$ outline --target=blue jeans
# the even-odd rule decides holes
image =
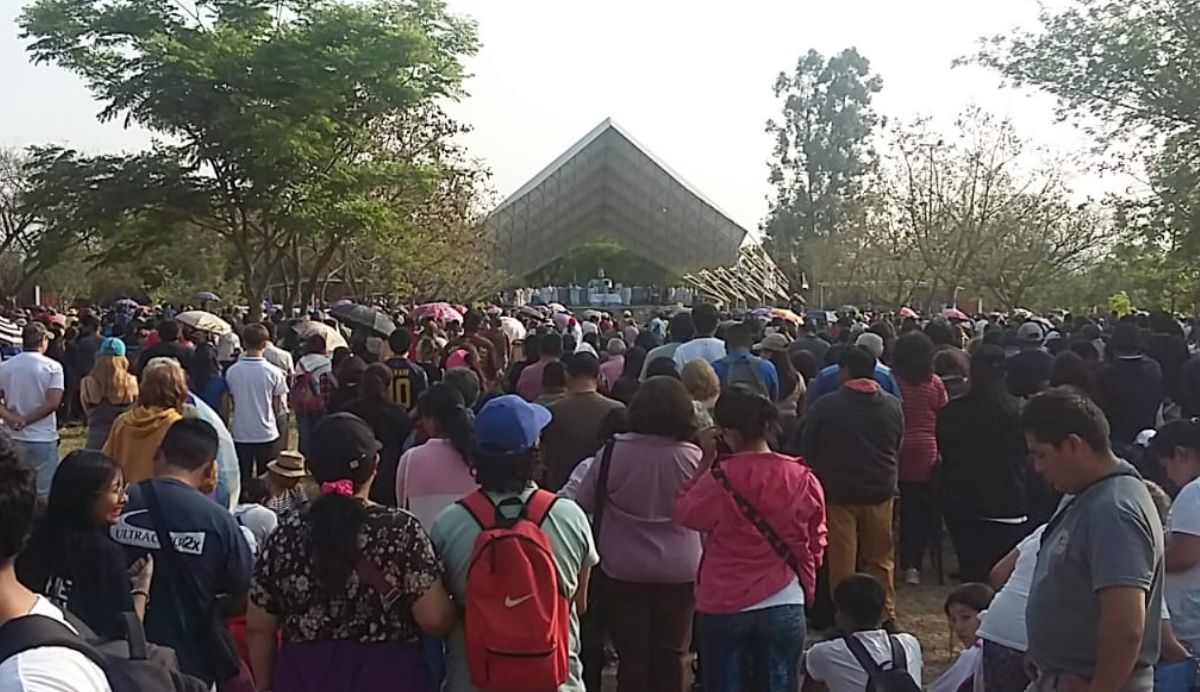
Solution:
[[[49,494],[53,477],[59,464],[58,447],[59,441],[43,442],[37,442],[15,441],[17,447],[26,463],[32,467],[36,474],[36,484],[39,497],[45,497]]]
[[[784,605],[764,609],[724,615],[699,614],[700,653],[704,692],[738,692],[747,688],[763,692],[793,692],[798,686],[798,665],[803,647],[806,625],[803,605]]]

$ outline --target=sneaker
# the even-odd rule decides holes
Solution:
[[[907,568],[904,573],[904,581],[906,585],[913,586],[919,586],[921,582],[921,579],[919,570],[915,568]]]

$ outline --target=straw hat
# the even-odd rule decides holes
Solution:
[[[268,463],[267,467],[270,472],[283,477],[296,478],[301,478],[308,475],[304,456],[294,451],[287,450],[279,453],[278,457]]]

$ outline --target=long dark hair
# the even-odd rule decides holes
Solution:
[[[101,452],[89,450],[79,450],[70,453],[62,460],[54,474],[44,519],[46,523],[62,531],[85,531],[100,528],[92,514],[96,498],[107,490],[121,469],[117,462]]]
[[[96,520],[94,513],[96,499],[108,489],[121,470],[116,461],[98,451],[82,450],[70,453],[62,461],[54,474],[45,514],[35,530],[33,539],[18,561],[18,573],[22,582],[32,590],[42,592],[51,576],[65,573],[69,570],[72,556],[80,554],[75,545],[88,534],[103,531],[106,527]]]
[[[360,555],[357,540],[367,513],[366,506],[360,499],[336,494],[325,494],[312,502],[308,510],[310,552],[316,579],[330,593],[337,593],[344,589],[348,577]],[[330,459],[315,455],[307,459],[308,467],[317,483],[344,480],[351,480],[356,491],[370,479],[375,469],[374,459]],[[316,437],[329,432],[332,426],[364,426],[366,435],[373,435],[369,424],[351,413],[335,413],[322,418],[314,431]]]
[[[1018,405],[1008,394],[1005,379],[1007,371],[1004,348],[984,343],[971,355],[969,389],[964,398],[982,418],[992,422],[1012,423],[1019,416]]]
[[[773,442],[780,431],[779,412],[772,402],[764,396],[743,385],[733,385],[722,390],[714,408],[714,420],[718,427],[736,430],[741,434],[744,442],[763,440]]]
[[[794,365],[789,354],[785,351],[770,351],[767,358],[776,368],[780,383],[779,399],[785,399],[791,395],[798,385],[801,377]]]
[[[897,376],[907,384],[915,386],[923,384],[930,379],[933,373],[934,342],[922,332],[912,331],[900,337],[894,344],[891,367]]]
[[[419,397],[417,405],[418,417],[433,419],[467,466],[471,466],[471,457],[474,446],[473,420],[462,396],[457,388],[448,384],[440,383],[432,386]]]

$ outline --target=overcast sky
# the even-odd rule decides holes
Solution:
[[[448,0],[454,10],[477,19],[483,48],[470,62],[469,97],[451,111],[475,128],[466,143],[493,173],[492,184],[501,199],[509,195],[607,116],[612,118],[749,230],[757,227],[767,209],[766,163],[772,146],[763,124],[780,110],[771,89],[778,71],[789,70],[809,47],[829,54],[853,45],[868,58],[885,83],[876,110],[892,118],[908,119],[923,113],[946,123],[969,102],[1010,117],[1037,142],[1072,151],[1087,143],[1071,126],[1055,124],[1052,99],[1040,94],[1001,89],[997,76],[980,68],[951,68],[953,58],[970,53],[978,37],[1036,24],[1037,0],[749,0],[737,3],[702,0]],[[150,142],[146,133],[95,120],[98,108],[78,78],[58,68],[29,65],[15,21],[24,0],[0,0],[0,146],[55,142],[94,152],[138,149]],[[1082,187],[1104,186],[1095,180],[1083,180]]]

